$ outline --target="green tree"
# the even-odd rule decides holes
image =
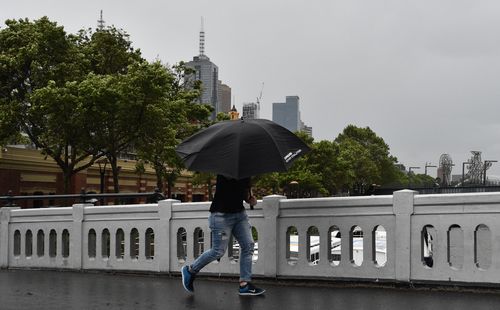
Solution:
[[[389,147],[382,138],[376,135],[369,127],[361,128],[349,124],[335,140],[339,148],[339,152],[337,166],[337,183],[342,184],[343,190],[350,188],[354,194],[364,194],[370,185],[375,184],[382,185],[393,181],[398,176],[394,165],[398,160],[389,154]]]
[[[171,68],[163,67],[169,73],[172,79],[167,89],[163,103],[159,108],[153,111],[146,125],[142,136],[136,145],[138,156],[146,161],[154,168],[157,179],[157,186],[162,192],[164,180],[167,182],[167,195],[171,197],[171,190],[182,170],[184,165],[175,153],[175,147],[184,139],[193,134],[198,130],[209,125],[208,117],[212,111],[210,106],[196,103],[193,101],[200,95],[201,89],[201,85],[199,81],[192,81],[187,78],[194,71],[186,67],[185,63],[181,62]]]
[[[219,112],[216,117],[216,121],[223,121],[230,120],[230,116],[226,113],[222,112]]]
[[[159,64],[146,62],[140,55],[140,51],[133,48],[128,36],[123,30],[119,30],[113,27],[93,31],[91,30],[80,31],[77,40],[80,49],[85,58],[84,66],[89,73],[81,84],[81,91],[87,115],[91,118],[90,126],[93,130],[93,143],[97,148],[109,161],[113,175],[114,192],[119,192],[119,172],[118,159],[121,153],[125,153],[131,151],[135,142],[141,134],[143,125],[148,121],[148,110],[154,110],[163,100],[165,89],[170,81],[170,77]]]
[[[95,133],[94,139],[96,144],[105,155],[110,163],[113,172],[115,192],[119,192],[118,175],[119,171],[118,160],[119,154],[131,151],[148,132],[149,128],[158,120],[158,114],[165,110],[167,90],[172,82],[172,77],[166,69],[159,63],[138,63],[130,66],[127,74],[109,75],[91,75],[85,82],[87,93],[85,106],[88,113],[94,116],[92,123]]]
[[[326,140],[312,143],[311,146],[312,151],[306,155],[305,160],[310,171],[319,176],[322,192],[326,195],[334,195],[337,191],[338,185],[336,181],[336,175],[338,167],[338,159],[339,149],[338,145],[334,142]]]
[[[314,143],[314,139],[303,132],[294,133],[300,138],[311,148],[311,152],[295,160],[293,164],[288,171],[279,173],[270,173],[256,177],[255,182],[256,191],[259,195],[259,197],[271,194],[283,193],[292,197],[313,197],[327,195],[329,191],[325,188],[324,179],[327,174],[321,173],[327,170],[322,166],[322,162],[331,166],[327,158],[329,154],[318,151],[317,147],[317,143]]]
[[[27,136],[33,144],[48,156],[52,157],[62,170],[66,192],[68,192],[71,178],[75,173],[90,166],[100,154],[88,144],[90,135],[87,127],[83,125],[88,123],[87,115],[82,110],[81,101],[78,95],[78,84],[85,76],[84,58],[78,47],[76,37],[65,33],[64,28],[44,17],[32,22],[27,19],[6,21],[6,28],[0,30],[0,141],[4,143],[10,140],[16,140],[23,134]]]

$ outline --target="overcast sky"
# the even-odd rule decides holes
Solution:
[[[255,0],[251,1],[219,0],[145,0],[141,1],[111,0],[44,0],[1,0],[0,20],[23,18],[37,19],[45,15],[73,33],[82,28],[95,27],[101,8],[107,25],[114,25],[128,32],[135,47],[141,49],[144,57],[150,60],[158,58],[170,65],[197,55],[201,15],[205,20],[206,43],[204,52],[219,68],[219,78],[231,87],[237,108],[240,112],[242,103],[255,101],[264,82],[261,117],[272,119],[272,102],[284,102],[286,95],[299,95],[302,120],[313,129],[315,140],[332,140],[349,124],[363,127],[368,126],[386,141],[394,155],[406,166],[420,166],[423,174],[426,161],[437,165],[441,154],[449,153],[456,164],[452,174],[461,174],[462,162],[471,157],[470,150],[483,151],[483,159],[500,160],[500,1],[464,0],[320,0]],[[500,175],[500,162],[490,169],[489,174]],[[436,168],[429,168],[430,175],[436,176]]]

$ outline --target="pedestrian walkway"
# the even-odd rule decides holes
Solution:
[[[254,297],[237,295],[237,280],[226,279],[222,280],[204,279],[197,279],[195,283],[196,294],[192,295],[185,292],[181,284],[180,277],[131,275],[98,273],[88,273],[53,271],[4,270],[0,272],[0,310],[18,309],[149,309],[175,310],[182,309],[205,309],[209,310],[228,309],[234,310],[241,309],[319,310],[328,309],[371,309],[376,310],[399,309],[410,310],[414,309],[439,310],[447,309],[464,310],[498,309],[500,305],[500,292],[442,291],[434,289],[408,289],[356,287],[349,285],[313,286],[294,282],[280,283],[273,281],[258,281],[259,285],[267,290],[266,295]]]

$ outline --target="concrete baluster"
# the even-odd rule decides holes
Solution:
[[[83,266],[82,259],[83,261],[83,247],[85,235],[83,231],[84,209],[87,206],[94,206],[91,204],[74,204],[72,212],[73,221],[72,228],[70,234],[70,249],[69,264],[69,268],[81,270]]]
[[[171,234],[170,223],[172,216],[172,208],[173,204],[180,203],[180,200],[170,199],[165,200],[158,201],[158,209],[160,221],[158,228],[158,232],[155,232],[155,260],[158,260],[158,264],[159,272],[170,272],[170,255],[172,250],[171,243],[171,239],[176,237],[175,233]]]
[[[18,207],[2,207],[0,210],[0,268],[9,268],[9,250],[13,247],[9,245],[10,236],[9,233],[9,225],[11,214],[11,210],[21,209]]]
[[[409,282],[411,274],[411,226],[411,215],[413,214],[414,200],[414,195],[418,192],[409,190],[402,190],[393,193],[393,211],[396,218],[395,231],[395,277],[396,281]]]
[[[263,231],[259,233],[259,260],[265,261],[264,272],[265,277],[277,277],[278,260],[278,251],[280,242],[278,241],[279,231],[277,220],[279,216],[280,200],[287,198],[285,196],[277,195],[271,195],[263,198],[263,206],[264,220]]]

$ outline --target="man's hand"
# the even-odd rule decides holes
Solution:
[[[246,202],[252,206],[255,206],[257,204],[257,200],[254,196],[250,196]]]

